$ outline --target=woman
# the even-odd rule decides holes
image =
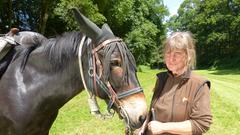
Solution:
[[[168,71],[157,74],[157,81],[154,90],[154,94],[152,100],[148,117],[143,128],[144,134],[202,134],[208,130],[212,121],[212,117],[210,109],[210,82],[207,80],[191,72],[194,67],[196,62],[195,45],[194,40],[190,32],[175,32],[167,39],[164,45],[164,60]]]

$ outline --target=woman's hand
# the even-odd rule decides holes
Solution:
[[[152,121],[148,123],[148,130],[153,134],[161,134],[165,132],[164,127],[164,123],[157,121]]]
[[[190,120],[185,120],[187,121],[177,122],[170,122],[164,123],[157,121],[152,121],[148,123],[148,131],[152,133],[153,134],[157,134],[168,133],[172,134],[187,135],[191,135],[192,133],[192,128]]]

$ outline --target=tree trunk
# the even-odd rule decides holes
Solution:
[[[1,33],[5,33],[9,31],[9,30],[12,26],[14,18],[13,17],[13,11],[12,4],[12,0],[5,0],[7,1],[2,1],[0,2],[1,6],[0,5],[1,11],[3,13],[0,13],[1,25],[0,24],[1,28],[0,29],[1,29]]]
[[[41,6],[41,11],[39,20],[39,24],[38,29],[39,33],[44,34],[45,33],[46,25],[49,15],[48,13],[49,9],[48,11],[49,6],[47,6],[51,4],[47,2],[49,1],[47,0],[43,0]]]

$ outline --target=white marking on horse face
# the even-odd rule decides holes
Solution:
[[[122,104],[123,102],[123,107],[126,111],[128,115],[131,122],[129,123],[134,124],[134,126],[140,127],[142,123],[141,123],[139,118],[142,116],[146,117],[147,113],[147,105],[146,100],[144,96],[140,96],[134,97],[136,96],[129,96],[131,97],[121,100]]]

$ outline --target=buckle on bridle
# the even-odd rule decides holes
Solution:
[[[93,77],[94,74],[93,67],[89,67],[88,72],[89,76],[92,77]]]

